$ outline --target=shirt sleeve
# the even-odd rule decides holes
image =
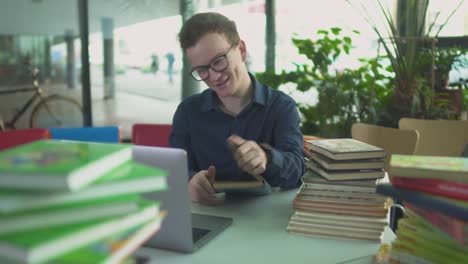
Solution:
[[[169,138],[169,142],[171,147],[184,149],[187,153],[188,163],[188,171],[189,179],[193,177],[199,170],[194,159],[194,156],[190,147],[191,143],[190,134],[190,124],[189,119],[186,108],[185,109],[184,104],[180,104],[177,109],[174,115],[173,120],[171,133]]]
[[[303,137],[300,131],[300,121],[298,111],[294,101],[291,99],[282,102],[276,106],[277,110],[272,113],[276,115],[274,121],[273,142],[265,142],[271,145],[270,153],[271,157],[265,172],[262,174],[267,182],[274,187],[289,188],[293,188],[297,187],[299,179],[304,173]]]

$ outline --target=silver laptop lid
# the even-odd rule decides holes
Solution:
[[[188,194],[188,170],[187,155],[184,149],[142,146],[135,145],[133,148],[133,157],[135,161],[151,166],[155,166],[168,171],[169,174],[167,179],[169,191],[160,192],[145,194],[145,198],[161,201],[162,209],[169,212],[163,221],[160,229],[157,234],[146,243],[153,247],[180,251],[183,252],[193,252],[194,248],[192,237],[192,223],[190,206],[190,202]]]

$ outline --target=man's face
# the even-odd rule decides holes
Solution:
[[[217,33],[209,33],[201,38],[196,44],[195,46],[186,49],[186,55],[192,66],[192,69],[198,69],[199,73],[202,78],[207,77],[203,80],[208,86],[216,92],[219,97],[224,97],[236,95],[236,93],[239,89],[241,76],[246,73],[244,62],[245,58],[245,46],[242,40],[239,44],[231,45],[228,41],[225,36]],[[203,67],[209,65],[211,67]]]

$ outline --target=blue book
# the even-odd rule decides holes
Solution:
[[[389,184],[381,184],[376,187],[377,193],[387,196],[395,198],[398,200],[406,201],[412,203],[417,206],[430,210],[435,210],[460,219],[464,221],[468,221],[468,202],[448,198],[424,193],[415,191],[407,190],[399,188],[394,187]]]

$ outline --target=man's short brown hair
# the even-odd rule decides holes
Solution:
[[[187,20],[182,27],[178,35],[181,47],[184,51],[188,48],[193,46],[204,36],[209,33],[216,33],[223,34],[231,44],[237,44],[240,40],[240,39],[235,22],[231,20],[225,16],[218,13],[212,12],[207,12],[205,13],[199,13],[194,15]]]

